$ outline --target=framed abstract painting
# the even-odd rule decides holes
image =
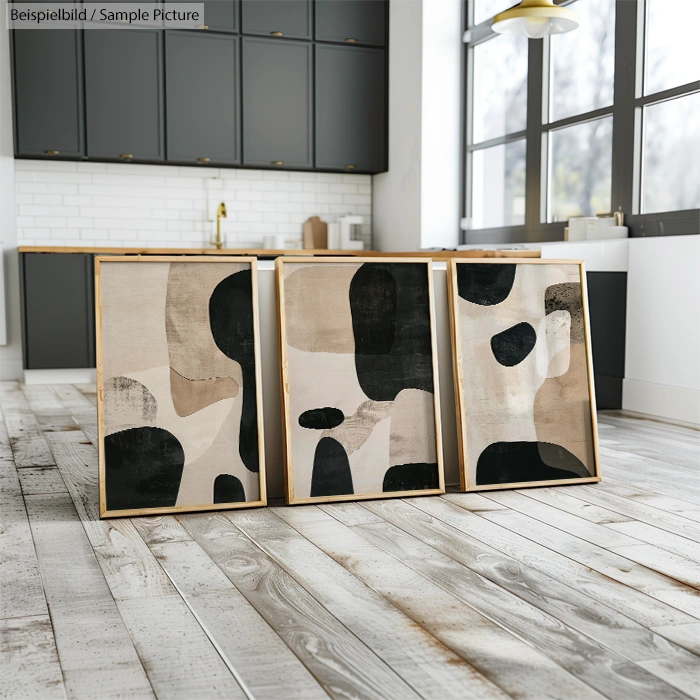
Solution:
[[[452,259],[447,269],[456,392],[461,485],[465,491],[600,481],[595,400],[589,330],[584,263],[541,259],[459,261]]]
[[[444,489],[440,431],[437,364],[432,295],[432,268],[430,260],[375,258],[364,258],[360,261],[343,258],[277,259],[285,466],[286,502],[294,504],[443,493]]]
[[[116,256],[95,258],[100,516],[108,517],[258,506],[266,504],[263,449],[256,268],[255,258],[158,256],[139,257]]]

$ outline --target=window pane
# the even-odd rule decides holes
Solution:
[[[645,94],[650,94],[700,79],[700,54],[697,31],[700,24],[700,2],[696,0],[647,0],[646,62]]]
[[[549,221],[567,221],[570,217],[595,215],[611,211],[612,132],[612,116],[594,120],[550,132],[549,165]]]
[[[475,151],[472,156],[472,228],[488,228],[524,224],[525,212],[525,140],[519,140],[511,143]]]
[[[644,111],[644,135],[642,197],[642,213],[700,208],[700,101],[700,92],[691,95],[646,107]]]
[[[518,0],[475,0],[474,5],[474,24],[478,24],[485,20],[489,19],[498,13],[508,9],[518,3]]]
[[[551,121],[557,120],[610,105],[613,101],[615,12],[615,0],[581,0],[569,6],[579,14],[580,27],[573,32],[551,36]]]
[[[474,120],[473,142],[476,143],[509,133],[526,129],[527,75],[528,38],[500,35],[474,47],[474,105],[473,114]]]

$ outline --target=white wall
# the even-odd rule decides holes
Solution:
[[[629,241],[625,379],[623,385],[623,408],[629,410],[700,425],[700,276],[697,271],[700,260],[700,235],[667,237],[635,238]]]
[[[0,347],[0,380],[21,378],[22,374],[20,317],[19,308],[19,283],[16,232],[15,227],[14,176],[14,159],[12,125],[12,111],[9,32],[5,29],[4,24],[0,32],[0,239],[4,247],[5,299],[8,328],[8,344]],[[0,0],[0,17],[6,17],[6,0]]]
[[[216,228],[211,218],[219,201],[225,201],[228,217],[222,220],[222,233],[229,247],[261,247],[263,234],[286,234],[290,241],[301,236],[301,225],[309,216],[317,215],[330,223],[346,213],[365,216],[364,234],[371,232],[371,176],[358,175],[186,167],[160,165],[114,164],[60,161],[16,160],[15,167],[18,245],[206,247]]]
[[[459,194],[461,150],[460,142],[462,25],[460,0],[391,0],[389,28],[389,171],[373,177],[374,232],[376,247],[382,250],[412,250],[428,247],[455,247],[459,238]]]

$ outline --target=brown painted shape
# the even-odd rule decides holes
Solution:
[[[219,377],[197,380],[191,380],[182,376],[171,367],[170,372],[170,381],[173,404],[178,415],[182,417],[191,415],[205,407],[224,399],[237,397],[239,390],[239,385],[232,377]]]
[[[349,298],[350,282],[360,266],[354,264],[332,265],[325,264],[299,267],[291,271],[284,279],[284,286],[287,344],[299,350],[310,352],[320,352],[342,354],[352,354],[355,350],[351,311]],[[293,264],[286,264],[285,268],[294,268]]]
[[[565,448],[582,462],[591,475],[595,474],[593,447],[591,410],[589,394],[586,349],[583,343],[571,344],[570,353],[570,363],[568,371],[561,376],[546,379],[536,394],[534,404],[534,415],[535,429],[538,441],[551,443]]]
[[[563,310],[568,311],[571,317],[570,343],[575,344],[584,343],[584,332],[582,298],[582,289],[580,283],[567,282],[551,285],[545,290],[545,313],[548,314],[558,310]]]
[[[184,378],[196,380],[206,380],[215,377],[232,377],[238,385],[242,386],[242,373],[239,363],[232,360],[219,350],[212,335],[209,316],[209,300],[216,286],[225,278],[242,270],[250,269],[249,263],[210,263],[199,265],[188,263],[171,263],[167,286],[167,294],[165,306],[165,326],[170,366]]]
[[[352,416],[348,416],[339,426],[324,431],[321,437],[330,437],[338,441],[344,448],[348,456],[360,448],[369,438],[377,423],[388,417],[392,406],[392,402],[381,402],[369,400],[362,403]]]
[[[148,388],[139,381],[123,376],[109,378],[104,384],[104,430],[106,435],[132,428],[152,425],[157,418],[158,403]]]

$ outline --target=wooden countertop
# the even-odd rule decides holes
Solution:
[[[92,247],[80,247],[58,246],[53,247],[35,246],[19,246],[18,253],[57,253],[61,254],[78,253],[86,253],[103,255],[231,255],[276,257],[281,256],[315,256],[386,257],[422,257],[435,259],[460,258],[540,258],[540,250],[475,250],[414,251],[398,252],[361,251],[315,249],[298,250],[232,249],[158,248]]]

